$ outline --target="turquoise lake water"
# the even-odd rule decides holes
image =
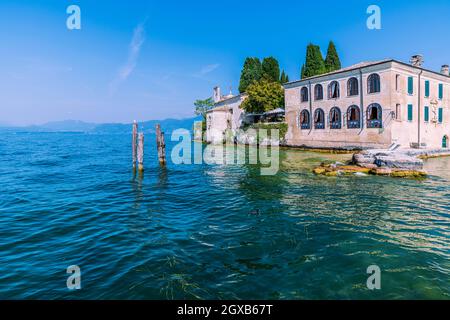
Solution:
[[[343,157],[292,150],[281,150],[281,169],[275,176],[261,176],[259,168],[253,165],[175,165],[169,162],[165,170],[157,165],[154,136],[146,136],[146,170],[143,177],[134,177],[130,168],[130,135],[97,135],[66,133],[1,133],[0,141],[0,299],[450,299],[450,158],[432,159],[425,163],[431,177],[424,180],[402,179],[369,176],[363,177],[318,177],[311,173],[311,167],[325,160],[334,161]],[[66,267],[77,264],[81,269],[81,290],[71,291],[66,288]],[[381,290],[371,291],[366,288],[367,268],[377,264],[381,270]],[[173,144],[168,143],[169,155]]]

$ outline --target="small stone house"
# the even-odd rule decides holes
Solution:
[[[215,103],[214,108],[208,111],[206,115],[206,125],[207,129],[206,134],[206,142],[214,144],[219,144],[224,142],[225,132],[230,129],[234,134],[242,125],[245,117],[245,113],[240,107],[242,103],[248,96],[244,94],[234,96],[231,92],[226,96],[221,96],[219,87],[215,87],[213,98]]]

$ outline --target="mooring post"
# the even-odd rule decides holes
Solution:
[[[166,163],[165,152],[165,143],[164,134],[161,130],[160,124],[157,124],[156,126],[157,146],[159,163],[162,165],[165,165]]]
[[[132,152],[133,170],[137,169],[136,168],[137,156],[137,141],[138,125],[136,121],[136,119],[133,124],[132,133]]]
[[[137,155],[138,168],[139,172],[142,172],[144,169],[144,133],[139,133],[138,136]]]

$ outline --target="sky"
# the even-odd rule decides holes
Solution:
[[[425,68],[439,71],[441,65],[450,63],[450,44],[448,40],[450,0],[415,1],[411,0],[368,1],[362,0],[334,1],[268,1],[262,0],[196,1],[46,0],[0,0],[0,124],[19,125],[41,124],[49,121],[76,120],[99,123],[140,121],[169,118],[184,118],[193,116],[193,101],[210,97],[214,86],[221,86],[223,94],[237,93],[240,73],[245,58],[275,56],[292,81],[299,78],[301,65],[305,58],[306,46],[310,43],[320,45],[324,56],[330,39],[335,42],[343,67],[363,61],[392,58],[408,62],[411,55],[419,53],[425,56]],[[369,30],[365,24],[368,18],[367,9],[373,3],[381,8],[381,30]],[[81,11],[81,30],[68,30],[66,21],[70,15],[66,11],[70,5],[78,5]]]

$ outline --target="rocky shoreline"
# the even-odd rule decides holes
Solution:
[[[351,162],[347,164],[340,163],[330,164],[322,164],[318,167],[314,168],[313,172],[318,175],[332,176],[347,175],[375,175],[397,177],[411,177],[418,178],[427,176],[427,172],[423,168],[424,163],[423,159],[435,157],[450,156],[450,150],[446,149],[411,149],[383,150],[379,149],[377,150],[367,150],[354,154]]]

